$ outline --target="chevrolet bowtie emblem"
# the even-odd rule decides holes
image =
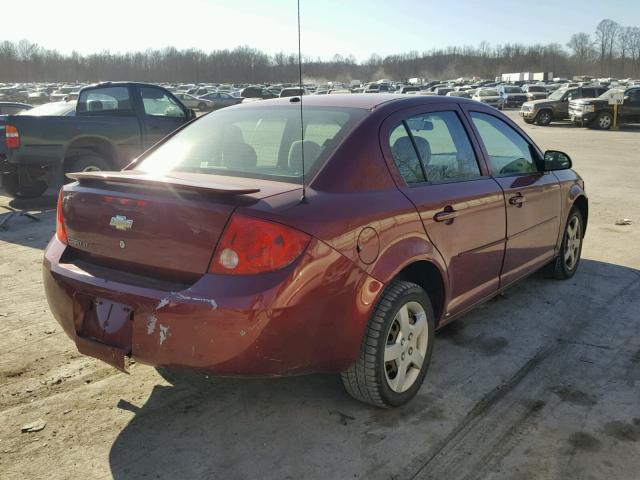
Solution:
[[[127,218],[126,216],[117,215],[112,217],[109,225],[114,227],[118,230],[127,230],[131,229],[133,224],[133,220]]]

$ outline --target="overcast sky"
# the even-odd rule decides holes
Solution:
[[[302,48],[305,55],[328,58],[337,53],[343,55],[353,54],[358,60],[365,60],[372,52],[382,55],[454,45],[475,45],[485,40],[494,45],[509,42],[566,44],[571,34],[582,31],[592,33],[600,20],[608,17],[624,25],[640,26],[640,0],[457,0],[301,0],[302,20]],[[3,14],[20,21],[1,21],[0,40],[28,40],[65,53],[75,50],[83,54],[107,50],[115,52],[133,51],[174,46],[181,49],[193,47],[207,51],[244,45],[255,47],[269,53],[297,51],[296,0],[107,0],[65,0],[61,2],[46,0],[23,0],[11,3],[11,15],[3,8]]]

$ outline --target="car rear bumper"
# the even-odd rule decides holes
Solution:
[[[156,366],[185,367],[219,375],[277,376],[290,374],[343,371],[356,359],[368,318],[383,285],[367,275],[349,260],[322,242],[313,239],[304,255],[290,266],[278,272],[253,276],[230,276],[205,274],[196,283],[181,290],[151,280],[147,283],[124,272],[121,279],[113,276],[114,270],[65,261],[65,246],[54,237],[46,249],[43,266],[44,288],[53,315],[81,352],[101,359],[122,370],[126,370],[126,358],[130,356],[140,362]]]

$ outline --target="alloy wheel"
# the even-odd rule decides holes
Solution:
[[[412,301],[403,305],[398,311],[390,327],[387,337],[387,341],[384,353],[385,374],[388,385],[394,392],[401,393],[409,389],[414,384],[420,373],[427,351],[428,340],[427,315],[423,307],[417,302]]]
[[[610,126],[612,121],[610,116],[608,115],[601,115],[598,119],[598,124],[600,128],[604,129],[608,129]]]
[[[579,258],[581,239],[581,226],[579,218],[576,216],[572,216],[568,223],[566,233],[566,243],[564,255],[564,259],[565,265],[568,270],[573,270],[575,267]]]
[[[550,117],[550,113],[546,111],[544,111],[539,114],[539,122],[546,125],[546,124],[550,123],[551,119]]]

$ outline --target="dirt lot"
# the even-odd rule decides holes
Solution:
[[[640,194],[639,190],[640,128],[605,133],[561,125],[525,128],[542,147],[567,151],[587,184],[591,210],[581,266],[574,280],[559,283],[536,275],[438,333],[431,370],[417,399],[402,409],[383,411],[357,403],[346,396],[336,376],[316,376],[269,380],[212,379],[203,390],[170,386],[150,366],[134,365],[129,376],[78,353],[51,316],[42,292],[40,268],[42,251],[54,229],[53,197],[12,206],[29,208],[41,221],[16,216],[0,238],[0,479],[133,478],[201,479],[288,478],[345,479],[349,478],[528,479],[638,479],[640,474]],[[47,423],[40,432],[22,433],[20,427],[39,420]],[[615,226],[620,217],[635,221],[631,226]],[[0,196],[0,205],[9,205],[9,199]]]

